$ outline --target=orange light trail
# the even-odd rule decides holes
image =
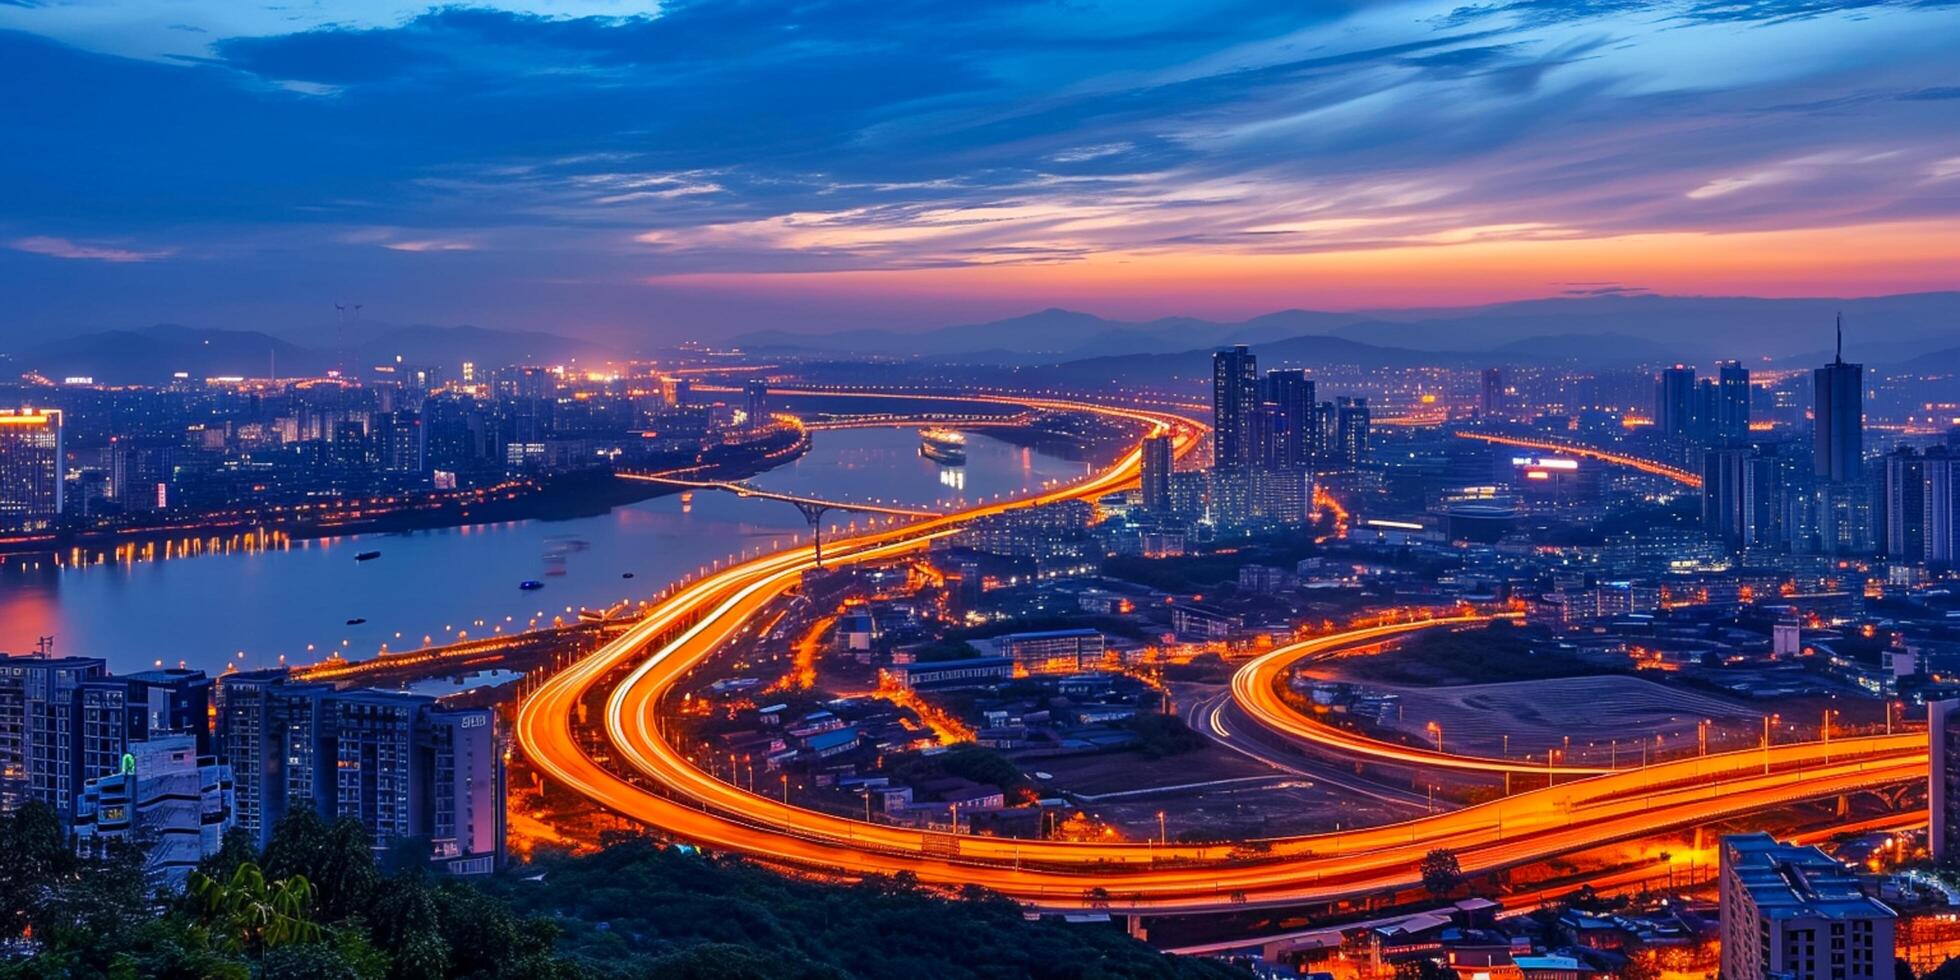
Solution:
[[[1702,477],[1684,469],[1648,459],[1575,444],[1480,432],[1458,431],[1457,437],[1505,445],[1573,455],[1622,466],[1665,478],[1689,487],[1699,489],[1702,484]]]
[[[725,783],[698,768],[667,740],[659,710],[664,696],[727,641],[742,633],[814,563],[810,547],[794,547],[732,566],[682,585],[619,638],[544,682],[520,709],[515,733],[527,757],[544,775],[617,813],[695,843],[840,875],[912,873],[925,883],[952,888],[973,883],[1041,908],[1117,907],[1158,913],[1323,901],[1411,886],[1421,857],[1436,846],[1453,849],[1468,874],[1480,873],[1668,829],[1849,791],[1925,779],[1927,755],[1922,735],[1872,736],[1700,756],[1566,782],[1451,812],[1391,825],[1272,840],[1260,857],[1248,859],[1230,844],[1025,840],[956,834],[887,825],[809,810]],[[1078,483],[1021,500],[992,503],[943,517],[859,535],[834,543],[825,559],[840,564],[888,559],[918,551],[974,518],[1067,499],[1093,497],[1135,484],[1141,455],[1135,447],[1111,467]],[[1195,445],[1205,427],[1177,416],[1052,400],[1014,400],[1058,411],[1085,411],[1140,422],[1151,432],[1170,432],[1179,454]],[[635,777],[616,773],[587,755],[572,729],[586,695],[604,690],[606,740]]]

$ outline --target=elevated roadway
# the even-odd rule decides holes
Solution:
[[[754,559],[682,584],[618,639],[546,681],[519,711],[516,735],[528,759],[547,777],[626,817],[695,843],[836,875],[913,873],[923,882],[950,888],[975,883],[1040,908],[1177,913],[1317,902],[1414,886],[1422,857],[1435,847],[1453,850],[1467,873],[1476,874],[1640,836],[1798,802],[1925,778],[1926,752],[1921,735],[1874,736],[1699,757],[1583,778],[1455,811],[1372,828],[1234,844],[1036,841],[962,835],[875,823],[796,807],[771,795],[768,784],[755,793],[721,781],[693,765],[662,728],[661,704],[695,666],[753,627],[757,617],[816,563],[812,549],[800,546]],[[1021,500],[997,503],[832,542],[829,559],[837,564],[881,560],[919,550],[977,517],[1068,499],[1090,498],[1133,485],[1141,461],[1134,449],[1111,467],[1081,482]],[[1115,416],[1172,436],[1179,453],[1195,445],[1204,426],[1169,414],[1032,398],[1006,403]],[[586,708],[599,706],[608,765],[588,756],[574,727]]]
[[[1566,454],[1627,467],[1665,478],[1691,488],[1700,488],[1703,482],[1701,476],[1677,466],[1643,457],[1567,442],[1476,431],[1463,430],[1456,433],[1457,437],[1502,445]]]

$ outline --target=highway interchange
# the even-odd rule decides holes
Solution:
[[[686,841],[787,865],[842,875],[913,873],[923,883],[951,888],[977,884],[1044,910],[1092,909],[1161,914],[1300,904],[1386,892],[1416,884],[1418,863],[1433,848],[1449,848],[1469,874],[1511,867],[1609,843],[1798,802],[1924,779],[1927,758],[1923,735],[1909,734],[1784,744],[1605,772],[1593,767],[1555,767],[1570,780],[1474,806],[1386,825],[1262,841],[1255,845],[1027,840],[955,834],[869,822],[798,807],[762,787],[752,792],[700,770],[667,736],[660,721],[663,698],[716,651],[743,634],[816,563],[811,547],[799,545],[719,569],[670,589],[624,634],[543,682],[519,707],[515,735],[528,762],[546,777],[609,810]],[[1384,743],[1319,724],[1291,709],[1277,695],[1275,681],[1298,660],[1324,650],[1439,624],[1399,623],[1309,639],[1247,662],[1233,678],[1230,721],[1217,703],[1200,723],[1224,729],[1244,718],[1269,732],[1356,760],[1498,774],[1524,764]],[[1070,499],[1092,499],[1136,484],[1141,452],[1133,448],[1103,471],[1065,487],[827,541],[823,561],[838,564],[879,561],[915,552],[980,517]],[[1172,438],[1178,456],[1197,446],[1205,431],[1202,423],[1169,412],[1036,398],[913,396],[865,393],[865,397],[912,397],[1094,414]]]

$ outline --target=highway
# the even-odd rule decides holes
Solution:
[[[1319,747],[1374,762],[1457,771],[1491,773],[1525,773],[1559,776],[1591,776],[1613,771],[1605,767],[1558,765],[1457,754],[1387,742],[1319,722],[1295,710],[1280,697],[1279,686],[1288,672],[1303,659],[1363,643],[1381,640],[1425,629],[1482,624],[1501,618],[1517,618],[1516,613],[1488,615],[1470,614],[1383,625],[1317,637],[1275,649],[1244,664],[1232,677],[1232,697],[1237,707],[1265,728]]]
[[[1699,489],[1702,484],[1701,476],[1676,466],[1644,458],[1572,443],[1483,432],[1463,430],[1456,433],[1458,437],[1497,444],[1577,456],[1627,467],[1668,479],[1688,487]]]
[[[662,698],[726,642],[751,629],[756,618],[815,564],[811,548],[798,546],[735,565],[680,585],[623,635],[545,682],[519,709],[516,736],[526,756],[544,775],[615,812],[698,844],[839,875],[914,873],[922,882],[952,888],[974,883],[1044,909],[1099,908],[1145,912],[1195,912],[1321,901],[1412,886],[1420,859],[1432,848],[1450,848],[1471,874],[1789,803],[1925,778],[1926,752],[1921,735],[1875,736],[1705,756],[1583,778],[1464,809],[1383,826],[1258,842],[1257,846],[1025,840],[961,835],[874,823],[798,808],[770,795],[771,784],[750,793],[697,769],[667,737],[659,721]],[[1110,468],[1075,484],[1019,500],[994,503],[832,542],[826,559],[836,564],[881,560],[918,550],[975,518],[1064,499],[1092,498],[1134,484],[1141,456],[1134,448]],[[1052,400],[973,396],[974,400],[1101,414],[1171,434],[1180,455],[1199,441],[1203,424],[1168,414]],[[605,745],[598,749],[619,771],[589,757],[576,730],[599,694]],[[1317,638],[1330,644],[1359,642],[1353,633]]]

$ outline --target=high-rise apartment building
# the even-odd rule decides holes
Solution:
[[[1260,406],[1256,357],[1243,344],[1219,350],[1213,356],[1213,467],[1219,470],[1245,470],[1252,465],[1255,440],[1255,425]]]
[[[1882,549],[1885,556],[1896,561],[1913,562],[1925,561],[1928,549],[1927,528],[1926,472],[1923,458],[1908,445],[1885,457],[1883,482],[1884,518]]]
[[[1502,419],[1505,414],[1504,381],[1502,369],[1497,367],[1483,369],[1481,376],[1481,385],[1478,409],[1479,418],[1489,421]]]
[[[1348,466],[1357,466],[1367,463],[1370,453],[1371,414],[1366,397],[1340,397],[1335,404],[1336,436],[1337,447],[1335,454],[1341,463]]]
[[[1270,371],[1265,378],[1265,410],[1270,418],[1272,438],[1266,464],[1270,467],[1289,470],[1312,470],[1321,451],[1316,420],[1315,385],[1301,369]]]
[[[1154,514],[1165,514],[1171,512],[1171,476],[1173,468],[1172,440],[1169,435],[1159,434],[1145,438],[1142,443],[1140,480],[1143,509]]]
[[[0,656],[0,808],[30,801],[51,805],[65,822],[73,817],[75,797],[86,774],[82,759],[82,691],[89,682],[105,677],[105,662],[98,658],[74,657]]]
[[[1750,428],[1750,372],[1737,361],[1723,361],[1719,366],[1712,434],[1717,441],[1726,444],[1740,444],[1748,441]]]
[[[1930,821],[1929,848],[1935,862],[1946,863],[1960,856],[1960,699],[1932,701],[1928,706],[1929,736],[1929,801]]]
[[[354,818],[366,828],[377,851],[405,838],[429,839],[436,863],[455,874],[492,871],[502,859],[504,776],[494,714],[490,709],[444,709],[431,697],[396,691],[337,691],[325,686],[292,682],[281,670],[228,674],[220,683],[219,738],[235,780],[239,825],[263,843],[286,814],[309,808],[327,820]]]
[[[1896,913],[1881,901],[1864,893],[1856,876],[1820,849],[1779,843],[1768,833],[1723,836],[1720,846],[1721,977],[1730,978],[1784,978],[1802,980],[1891,980],[1895,970],[1894,933]]]
[[[1688,438],[1694,434],[1696,413],[1696,374],[1693,368],[1678,364],[1662,371],[1657,393],[1655,421],[1661,434],[1671,437]]]
[[[55,410],[26,410],[0,409],[0,532],[32,532],[48,529],[64,510],[64,454],[62,412]]]

